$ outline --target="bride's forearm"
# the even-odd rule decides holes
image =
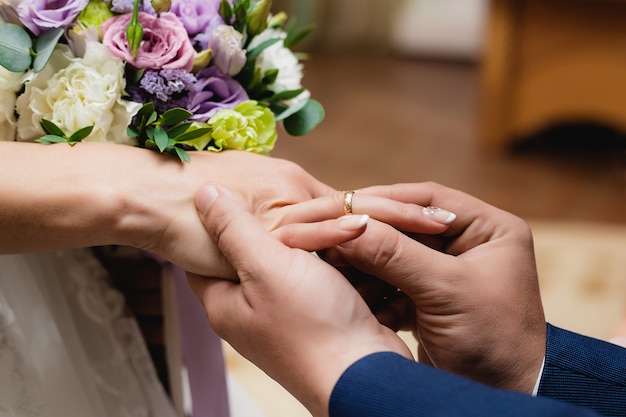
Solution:
[[[138,192],[142,181],[147,188],[152,178],[156,180],[153,169],[168,162],[145,150],[119,145],[95,143],[83,143],[72,146],[63,144],[43,145],[28,143],[0,142],[0,152],[4,174],[0,178],[0,253],[14,253],[109,244],[141,244],[137,239],[137,235],[146,235],[140,229],[145,226],[139,220],[150,222],[157,219],[148,218],[149,212],[139,213],[140,206],[133,201],[135,196],[127,193]]]

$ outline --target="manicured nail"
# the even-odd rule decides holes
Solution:
[[[198,209],[201,213],[205,213],[218,196],[218,192],[216,188],[212,185],[203,185],[198,191],[196,197],[196,205]]]
[[[422,209],[424,216],[438,223],[442,224],[447,225],[453,222],[456,218],[455,214],[446,210],[436,207],[431,206],[427,206]]]
[[[369,220],[369,215],[347,215],[340,218],[338,226],[342,229],[348,231],[352,231],[361,229]]]

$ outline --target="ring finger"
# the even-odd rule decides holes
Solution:
[[[408,232],[432,234],[440,233],[448,229],[448,224],[433,220],[433,216],[426,216],[423,211],[424,207],[416,204],[398,202],[390,199],[351,191],[346,192],[336,191],[330,195],[283,207],[279,225],[294,223],[311,223],[342,216],[348,212],[352,214],[366,214],[375,219],[393,226],[398,229]]]

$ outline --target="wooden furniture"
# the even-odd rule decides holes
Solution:
[[[491,0],[486,46],[482,67],[482,108],[480,137],[486,147],[500,149],[550,126],[560,123],[598,123],[626,132],[626,0]]]

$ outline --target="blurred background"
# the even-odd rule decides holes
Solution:
[[[293,160],[321,180],[341,190],[376,184],[435,181],[467,192],[527,220],[533,229],[546,314],[551,323],[598,338],[609,338],[626,312],[626,23],[626,1],[611,0],[343,0],[274,0],[274,9],[298,17],[298,25],[316,24],[317,29],[299,48],[311,58],[305,62],[304,84],[326,108],[326,119],[307,137],[293,138],[283,133],[272,156]],[[310,415],[285,392],[226,346],[234,416],[306,416]]]

